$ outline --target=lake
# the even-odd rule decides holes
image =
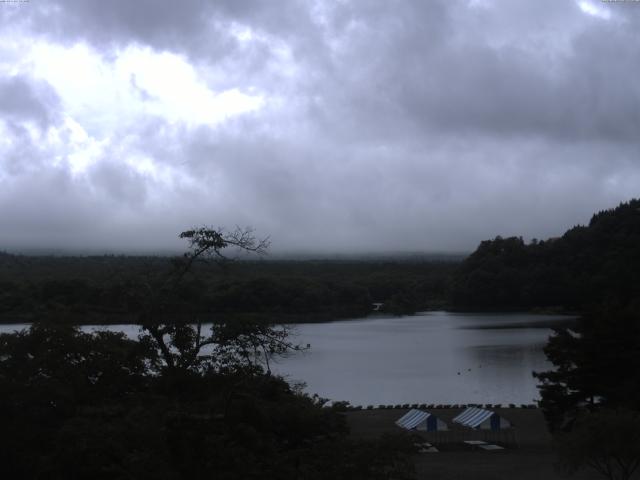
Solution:
[[[551,327],[565,325],[571,321],[571,317],[555,315],[425,312],[410,316],[396,317],[379,316],[360,319],[293,326],[296,342],[311,346],[310,350],[277,360],[271,368],[292,382],[305,381],[307,391],[334,400],[346,400],[355,405],[411,403],[530,403],[539,397],[532,371],[543,371],[551,368],[542,350],[551,332]],[[139,327],[130,325],[115,325],[106,328],[123,331],[134,338]],[[27,326],[23,324],[0,325],[0,332],[12,331]],[[104,327],[83,327],[89,331]]]
[[[493,314],[429,312],[403,317],[381,317],[328,323],[297,325],[297,341],[304,345],[311,344],[311,350],[279,361],[273,369],[293,381],[302,380],[307,384],[306,391],[335,400],[347,400],[356,405],[411,403],[530,403],[539,397],[532,371],[543,371],[552,368],[542,351],[553,327],[567,324],[572,319],[564,316],[521,314]]]

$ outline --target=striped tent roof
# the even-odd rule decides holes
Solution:
[[[469,407],[464,411],[453,419],[453,423],[454,422],[461,424],[468,427],[475,428],[482,424],[486,420],[496,414],[490,411],[475,407]]]
[[[414,428],[429,417],[430,413],[415,409],[411,409],[411,410],[395,422],[398,426],[409,430]]]
[[[405,414],[396,421],[396,425],[400,427],[405,428],[408,430],[415,428],[427,419],[431,414],[427,412],[423,412],[422,410],[411,409],[408,413]]]

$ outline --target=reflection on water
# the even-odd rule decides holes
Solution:
[[[543,371],[551,368],[542,351],[553,326],[564,326],[571,320],[565,316],[518,314],[483,314],[429,312],[406,317],[383,317],[316,324],[296,325],[297,342],[304,345],[311,344],[311,349],[277,361],[272,369],[293,381],[305,381],[308,392],[335,400],[347,400],[354,404],[441,403],[529,403],[539,397],[532,371]],[[122,331],[134,339],[140,330],[134,325],[116,325],[107,328]],[[24,324],[0,325],[0,332],[14,331],[29,326]],[[103,327],[82,327],[87,331]]]
[[[298,340],[301,344],[311,343],[311,351],[278,362],[277,371],[292,380],[301,380],[307,383],[307,391],[336,400],[348,400],[354,404],[427,403],[529,403],[539,397],[532,371],[542,371],[550,368],[542,350],[551,331],[549,326],[566,324],[568,317],[521,314],[482,314],[430,312],[408,317],[371,319],[297,326]]]

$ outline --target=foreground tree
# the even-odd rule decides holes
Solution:
[[[558,466],[567,473],[573,474],[585,467],[589,467],[595,470],[610,480],[629,480],[640,464],[640,413],[626,410],[604,410],[594,413],[584,413],[577,418],[574,427],[570,433],[561,434],[556,438],[560,460]]]
[[[610,306],[601,308],[583,317],[572,329],[560,329],[555,332],[545,349],[548,359],[556,366],[554,370],[533,374],[540,380],[541,406],[554,437],[560,460],[558,466],[567,473],[574,473],[586,466],[591,467],[611,480],[625,480],[631,477],[640,463],[640,355],[640,313],[636,305],[632,303],[623,308]]]
[[[406,454],[411,448],[410,438],[363,442],[348,439],[345,419],[337,410],[323,407],[323,402],[294,390],[280,378],[248,369],[216,371],[212,369],[166,369],[152,346],[112,332],[84,333],[73,327],[35,323],[30,329],[18,333],[0,335],[0,422],[3,434],[0,438],[0,470],[2,477],[14,480],[39,479],[125,480],[136,479],[172,480],[216,477],[220,479],[399,479],[410,478],[412,468]],[[234,402],[229,402],[229,391],[234,391]]]
[[[169,315],[167,306],[180,294],[184,280],[197,273],[196,265],[202,258],[225,262],[222,251],[229,246],[260,253],[267,242],[255,240],[251,232],[243,229],[228,235],[205,227],[181,234],[191,243],[189,252],[173,263],[173,268],[162,278],[153,278],[144,289],[137,289],[143,333],[134,341],[119,333],[85,333],[60,321],[36,323],[26,331],[0,335],[0,464],[1,478],[22,479],[167,480],[207,478],[230,479],[411,479],[412,466],[405,453],[411,451],[411,439],[406,437],[364,442],[348,439],[345,419],[337,409],[323,408],[324,402],[290,387],[282,378],[268,374],[269,357],[296,347],[289,342],[286,330],[252,320],[219,322],[204,330],[205,318]]]
[[[257,368],[264,364],[269,372],[269,358],[275,355],[282,355],[298,348],[288,340],[289,332],[285,326],[276,327],[266,322],[253,319],[236,319],[222,323],[211,317],[205,319],[201,313],[189,313],[188,305],[182,307],[183,314],[178,316],[169,312],[168,305],[182,293],[181,287],[188,281],[198,277],[196,270],[199,263],[215,262],[224,268],[230,260],[225,254],[228,250],[263,255],[269,246],[269,238],[258,239],[251,228],[237,228],[231,232],[207,227],[201,227],[182,232],[179,237],[188,241],[188,250],[184,255],[173,260],[171,270],[163,276],[145,283],[140,293],[140,311],[139,320],[144,332],[143,337],[148,339],[158,350],[167,369],[189,370],[243,368]],[[211,323],[208,328],[204,329],[204,323]]]
[[[554,366],[554,370],[533,374],[540,380],[541,406],[552,431],[569,426],[581,410],[593,411],[602,407],[618,408],[623,407],[640,411],[640,359],[640,312],[636,305],[631,304],[624,308],[616,307],[601,308],[585,316],[573,327],[556,330],[545,349],[545,353]]]
[[[83,333],[72,326],[36,323],[30,329],[12,334],[0,334],[0,422],[3,426],[3,434],[0,438],[0,467],[4,478],[44,478],[54,462],[51,455],[62,431],[68,429],[69,421],[84,415],[89,407],[102,408],[107,405],[125,407],[131,400],[147,390],[156,373],[157,352],[146,344],[127,339],[124,334],[109,332]]]

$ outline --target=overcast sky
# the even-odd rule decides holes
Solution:
[[[181,248],[177,233],[193,225],[253,226],[260,235],[270,235],[273,251],[358,252],[417,251],[472,251],[481,240],[499,235],[545,238],[559,235],[573,225],[587,223],[592,213],[640,194],[640,3],[561,0],[271,1],[225,0],[32,0],[0,4],[0,249],[56,248],[101,251],[125,251]]]

